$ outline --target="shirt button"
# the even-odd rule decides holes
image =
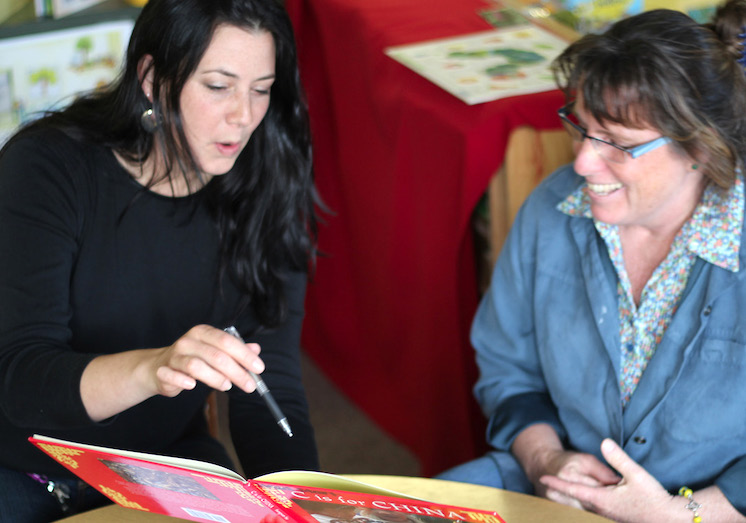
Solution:
[[[645,437],[639,436],[637,436],[633,438],[633,440],[634,442],[641,445],[646,443],[647,441]]]
[[[711,312],[712,308],[709,304],[708,307],[707,305],[703,311],[703,315],[705,316],[709,316]]]

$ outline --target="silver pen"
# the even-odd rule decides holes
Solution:
[[[250,375],[256,384],[256,389],[265,402],[277,423],[288,436],[289,438],[293,436],[289,423],[286,417],[280,409],[262,378],[251,370],[247,369]],[[223,329],[238,339],[245,343],[242,337],[234,326]]]

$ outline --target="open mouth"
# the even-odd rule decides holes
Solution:
[[[240,147],[239,143],[232,142],[234,143],[227,142],[229,143],[217,143],[217,147],[222,154],[232,155],[238,151]]]
[[[597,184],[587,183],[587,187],[589,191],[595,195],[601,196],[605,196],[611,194],[624,186],[620,183],[608,184]]]

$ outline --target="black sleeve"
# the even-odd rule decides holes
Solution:
[[[16,141],[3,152],[0,161],[0,409],[18,426],[34,425],[50,428],[79,426],[91,423],[84,409],[79,391],[80,376],[92,356],[70,351],[71,332],[68,323],[71,315],[69,285],[78,247],[77,242],[81,225],[80,203],[86,196],[79,186],[79,175],[86,161],[60,133],[48,133]]]
[[[300,335],[304,309],[306,278],[304,274],[294,273],[290,275],[286,290],[290,312],[284,324],[272,331],[246,337],[246,341],[259,343],[261,347],[261,356],[267,367],[262,376],[279,406],[288,419],[294,436],[289,438],[280,428],[257,392],[247,394],[234,387],[230,391],[229,411],[231,436],[246,477],[254,477],[266,473],[290,469],[315,470],[319,468],[317,452],[304,389],[301,378],[300,351]]]

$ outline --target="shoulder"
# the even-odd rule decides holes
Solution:
[[[25,172],[56,171],[77,172],[79,168],[97,157],[95,153],[97,146],[74,139],[59,129],[33,127],[20,133],[9,141],[0,154],[0,163],[3,167],[2,172],[3,177],[10,176],[15,169],[22,168]]]
[[[522,267],[526,269],[533,264],[555,264],[562,260],[568,263],[573,263],[586,243],[596,236],[592,220],[582,217],[569,215],[559,209],[559,205],[578,189],[584,182],[583,178],[576,173],[570,164],[557,170],[539,184],[526,199],[519,211],[512,225],[505,245],[501,253],[501,258],[515,267]]]
[[[558,205],[579,188],[584,182],[583,178],[576,173],[570,163],[555,171],[540,183],[525,200],[515,221],[526,225],[531,224],[549,227],[559,221],[564,221],[564,217],[570,218],[557,209]],[[554,217],[552,221],[547,221],[550,217]]]
[[[20,131],[14,136],[9,141],[3,150],[3,156],[21,150],[54,151],[61,154],[79,148],[75,146],[79,143],[61,130],[56,128],[40,125],[33,125]]]
[[[534,191],[532,196],[553,206],[554,207],[576,190],[584,183],[584,179],[574,171],[572,164],[568,164],[556,170],[540,183]]]
[[[21,170],[24,176],[48,173],[63,174],[79,177],[104,161],[106,149],[102,146],[85,141],[76,139],[59,129],[39,126],[27,129],[12,138],[0,152],[0,177],[4,179]]]
[[[101,167],[107,160],[106,149],[101,146],[74,139],[58,129],[33,127],[12,138],[0,154],[0,198],[3,204],[14,208],[41,209],[54,209],[68,213],[92,204],[99,189]]]

